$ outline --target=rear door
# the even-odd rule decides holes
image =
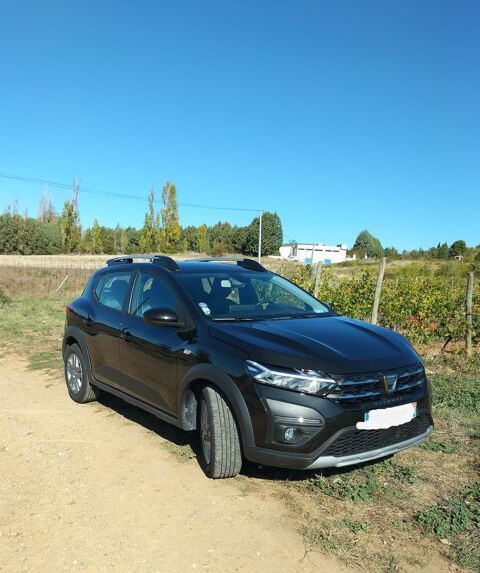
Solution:
[[[147,324],[143,318],[143,312],[153,308],[167,307],[175,310],[182,320],[185,310],[175,291],[167,281],[158,274],[140,270],[136,277],[132,292],[129,313],[124,318],[120,355],[122,362],[122,385],[126,392],[172,415],[176,415],[177,388],[177,363],[186,342],[177,329],[172,327]]]
[[[120,338],[123,326],[124,311],[128,305],[127,300],[133,274],[132,270],[114,270],[106,272],[99,276],[92,292],[97,303],[93,305],[92,316],[88,317],[87,328],[93,376],[98,380],[115,387],[119,387],[119,380],[121,375],[120,360]]]

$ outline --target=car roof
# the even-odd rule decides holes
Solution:
[[[155,264],[155,262],[122,261],[118,259],[119,261],[97,270],[98,274],[107,271],[141,269],[151,271],[160,270],[172,275],[185,274],[199,274],[204,275],[220,273],[241,273],[246,271],[255,272],[271,272],[261,267],[257,268],[253,268],[243,265],[243,259],[239,260],[238,264],[234,264],[227,262],[218,262],[214,260],[199,260],[175,261],[175,269],[166,267],[163,265]],[[250,259],[253,263],[257,263]]]
[[[190,274],[223,273],[227,272],[231,273],[241,272],[247,270],[255,272],[266,273],[270,272],[255,260],[246,258],[236,258],[224,257],[201,259],[195,259],[180,261],[176,261],[169,257],[164,255],[128,255],[107,260],[107,270],[122,269],[122,270],[138,268],[153,270],[161,269],[164,271],[169,271],[173,274]],[[104,267],[101,271],[106,271]]]

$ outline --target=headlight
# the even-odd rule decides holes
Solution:
[[[265,384],[305,393],[324,396],[336,386],[336,382],[327,375],[321,372],[304,369],[272,369],[253,361],[248,360],[245,364],[247,372],[258,382]]]

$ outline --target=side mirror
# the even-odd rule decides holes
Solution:
[[[184,324],[178,321],[178,315],[173,309],[167,308],[153,308],[148,310],[143,314],[143,318],[148,324],[162,326],[168,326],[176,328],[184,327]]]

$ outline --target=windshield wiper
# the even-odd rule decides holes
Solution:
[[[216,317],[218,318],[213,318],[214,321],[228,322],[243,321],[250,321],[259,320],[259,318],[257,317]]]
[[[315,318],[325,313],[291,313],[293,314],[278,316],[273,316],[269,317],[269,319],[276,320],[283,320],[303,318]]]
[[[294,314],[275,316],[268,315],[264,316],[244,317],[221,317],[213,318],[212,320],[220,322],[250,321],[257,321],[280,320],[285,320],[301,318],[315,318],[322,315],[327,313],[292,313]]]

